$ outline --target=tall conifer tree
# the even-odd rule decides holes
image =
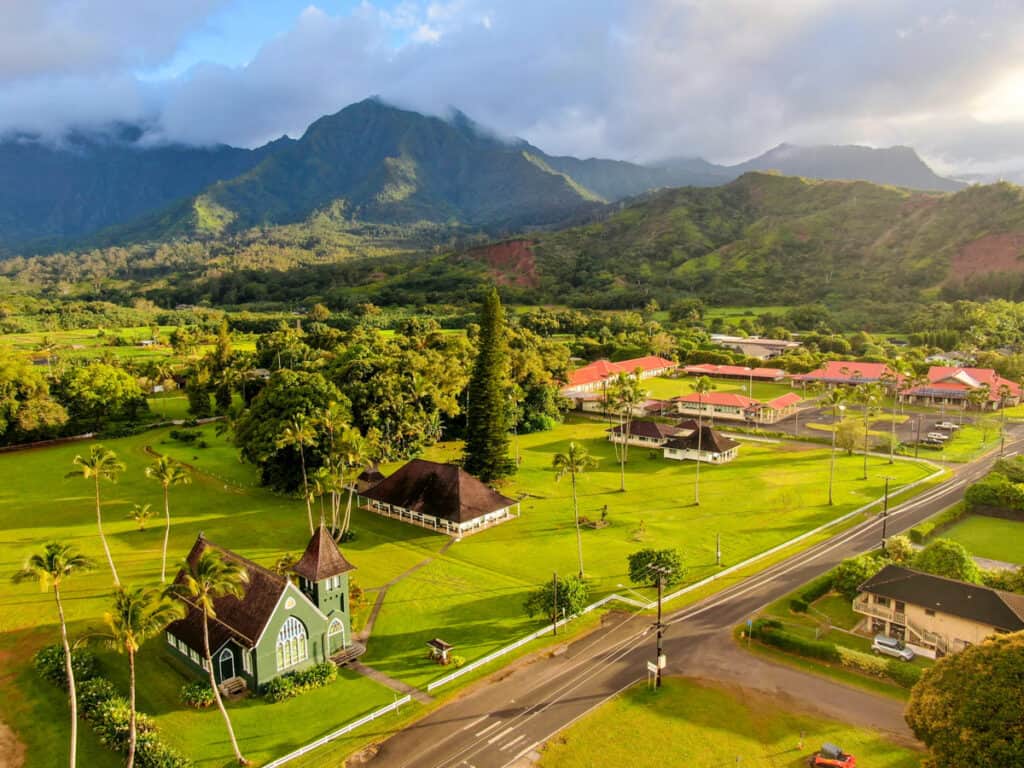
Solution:
[[[504,312],[496,287],[485,296],[481,309],[478,351],[468,389],[467,426],[465,448],[465,469],[487,483],[512,474],[516,469],[509,455],[509,436],[511,407],[509,396],[511,391],[508,346]]]

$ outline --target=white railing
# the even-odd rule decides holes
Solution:
[[[264,768],[277,768],[322,746],[345,735],[358,728],[382,716],[397,710],[403,705],[411,702],[411,697],[407,695],[385,706],[343,726],[337,730],[265,765]]]

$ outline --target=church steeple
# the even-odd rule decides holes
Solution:
[[[292,569],[300,578],[300,588],[321,611],[328,615],[335,611],[347,612],[348,594],[348,572],[354,570],[354,566],[346,560],[325,526],[321,525],[311,538],[302,557]]]

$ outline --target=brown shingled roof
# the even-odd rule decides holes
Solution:
[[[295,573],[310,581],[316,582],[355,569],[345,558],[324,525],[321,525],[311,538],[303,555],[293,569]]]
[[[633,420],[630,425],[629,434],[634,437],[643,437],[655,439],[669,438],[679,434],[679,429],[671,424],[662,423],[648,420]],[[625,425],[617,425],[605,431],[618,435],[625,432]]]
[[[723,436],[707,426],[701,426],[700,447],[701,452],[723,453],[738,446],[739,442]],[[664,447],[685,450],[698,450],[698,434],[696,430],[684,437],[675,438],[667,442]]]
[[[894,565],[887,565],[876,575],[861,585],[858,590],[898,600],[1009,631],[1018,631],[1024,629],[1024,596],[974,584],[943,577]]]
[[[514,505],[515,501],[498,493],[457,465],[414,459],[406,464],[389,477],[371,489],[364,491],[361,496],[419,513],[459,523],[467,522],[487,514]]]
[[[248,584],[244,585],[245,593],[241,599],[231,596],[223,596],[214,600],[215,617],[211,617],[209,623],[209,637],[211,654],[229,639],[233,639],[245,648],[252,648],[263,631],[287,585],[286,579],[228,550],[211,543],[200,534],[187,557],[187,563],[194,564],[208,548],[217,551],[226,559],[242,565],[248,575]],[[193,649],[201,651],[203,647],[202,612],[182,598],[187,607],[186,615],[168,626],[167,631],[186,642]],[[183,569],[174,580],[176,584],[184,582],[185,574]]]

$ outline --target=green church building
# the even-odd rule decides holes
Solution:
[[[313,535],[302,557],[292,569],[296,580],[280,575],[211,542],[200,534],[186,559],[194,564],[205,551],[212,549],[244,568],[249,577],[243,597],[223,596],[214,602],[215,617],[209,617],[209,642],[215,677],[219,685],[240,688],[239,682],[256,691],[274,678],[330,659],[339,663],[356,658],[364,649],[351,638],[348,572],[355,569],[345,558],[325,527],[321,526]],[[166,641],[170,649],[197,672],[206,672],[203,646],[203,618],[200,610],[188,604],[185,616],[169,625],[166,632]]]

